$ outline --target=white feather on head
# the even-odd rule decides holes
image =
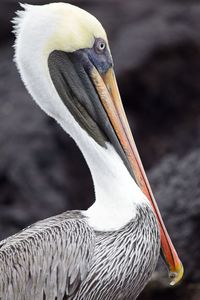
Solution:
[[[94,38],[102,37],[107,43],[107,37],[104,29],[99,21],[95,17],[79,7],[66,3],[53,3],[40,6],[25,4],[20,4],[23,9],[16,12],[17,16],[13,19],[14,27],[14,32],[16,36],[23,34],[23,29],[29,26],[32,31],[29,35],[36,33],[39,39],[43,34],[43,32],[50,31],[51,26],[51,22],[53,22],[53,30],[50,34],[50,38],[44,42],[46,43],[44,51],[60,50],[68,52],[72,52],[79,49],[89,48],[93,46]]]

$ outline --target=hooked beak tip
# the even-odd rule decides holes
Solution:
[[[179,284],[182,278],[184,273],[184,269],[182,263],[180,263],[180,265],[177,269],[176,271],[170,271],[169,274],[170,280],[171,278],[170,286],[174,286],[178,284],[178,282]]]

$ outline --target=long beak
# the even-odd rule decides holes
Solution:
[[[153,209],[158,221],[160,229],[161,242],[161,246],[165,261],[169,269],[169,276],[171,280],[170,285],[174,285],[178,283],[181,279],[183,275],[184,270],[182,264],[180,260],[169,236],[163,221],[159,210],[154,197],[148,180],[146,175],[137,149],[124,111],[116,81],[114,72],[112,68],[109,69],[105,75],[101,76],[94,67],[90,75],[98,93],[103,106],[108,116],[123,149],[131,166],[133,172],[135,176],[137,183],[152,205]]]

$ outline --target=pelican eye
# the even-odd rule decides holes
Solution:
[[[106,42],[102,39],[97,39],[95,42],[94,47],[95,51],[97,54],[101,54],[104,53],[104,52],[106,48]]]

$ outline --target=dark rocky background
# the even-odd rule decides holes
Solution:
[[[74,1],[69,2],[76,4],[97,16],[104,25],[107,30],[115,63],[115,67],[123,100],[138,147],[169,232],[185,267],[185,276],[182,285],[173,289],[167,286],[167,275],[161,264],[152,281],[140,297],[140,300],[163,300],[167,299],[200,300],[200,125],[200,2],[196,0],[129,0]],[[0,235],[1,239],[40,219],[74,208],[87,208],[92,202],[94,197],[91,178],[87,167],[79,151],[72,140],[64,133],[54,121],[50,119],[34,104],[21,82],[13,61],[13,38],[10,20],[19,6],[16,0],[1,0],[0,5],[0,153]],[[30,4],[42,4],[47,1],[35,1]]]

